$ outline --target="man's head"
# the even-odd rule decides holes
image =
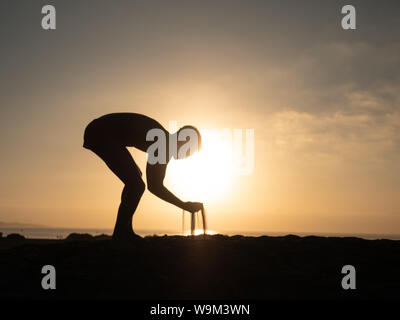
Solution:
[[[183,159],[191,155],[193,155],[196,151],[200,151],[202,146],[202,142],[201,135],[198,129],[193,126],[187,125],[182,127],[175,133],[177,141],[177,152],[176,159]]]

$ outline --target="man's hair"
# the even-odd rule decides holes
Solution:
[[[177,131],[177,137],[179,137],[180,132],[185,129],[195,130],[193,131],[195,131],[198,138],[198,150],[200,151],[202,147],[202,140],[200,132],[196,127],[190,125],[186,125],[182,127]]]

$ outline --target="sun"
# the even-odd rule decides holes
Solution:
[[[168,167],[167,178],[167,182],[175,192],[188,201],[212,202],[224,196],[228,191],[234,179],[232,160],[232,149],[229,143],[221,136],[214,132],[208,132],[202,131],[202,148],[200,152],[197,152],[192,156],[182,160],[174,160],[172,159]]]

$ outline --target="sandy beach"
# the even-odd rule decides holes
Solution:
[[[125,244],[114,243],[108,236],[75,235],[63,240],[38,240],[9,237],[0,239],[1,298],[89,298],[166,299],[310,299],[399,298],[400,241],[386,240],[367,240],[356,238],[342,238],[287,235],[283,237],[253,237],[213,235],[191,237],[173,236],[149,236],[137,241]],[[56,290],[43,290],[41,286],[41,268],[45,265],[53,265],[56,270]],[[357,290],[344,290],[341,286],[341,281],[344,276],[341,272],[343,265],[353,265],[357,273]]]

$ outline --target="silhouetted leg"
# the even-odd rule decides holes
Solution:
[[[133,237],[134,233],[132,230],[132,217],[145,190],[145,185],[141,177],[141,173],[128,150],[122,146],[106,145],[90,149],[102,159],[111,170],[125,185],[121,197],[121,202],[119,207],[118,214],[113,234],[113,239],[120,240],[128,239]]]
[[[140,184],[134,186],[130,185],[125,185],[121,197],[121,202],[118,210],[118,214],[114,230],[113,237],[115,239],[123,239],[133,237],[135,234],[132,229],[132,219],[134,212],[135,212],[145,188],[143,181],[141,186]]]

